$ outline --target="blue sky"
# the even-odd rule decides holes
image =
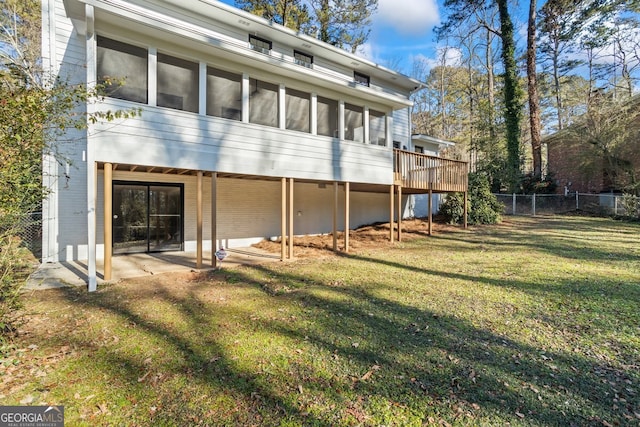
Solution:
[[[438,49],[433,32],[434,27],[440,24],[446,16],[446,12],[442,6],[443,0],[378,0],[379,4],[377,13],[373,17],[372,29],[369,39],[358,53],[377,63],[409,75],[415,58],[422,59],[429,65],[437,64]],[[512,12],[514,23],[519,30],[520,40],[526,40],[526,13],[521,8]],[[453,49],[447,54],[455,60],[456,53]],[[226,3],[234,6],[234,0],[221,0]],[[519,3],[514,1],[511,5]]]

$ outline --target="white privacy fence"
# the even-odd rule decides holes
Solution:
[[[565,196],[554,194],[535,194],[531,195],[517,194],[495,194],[497,198],[505,206],[504,215],[533,215],[556,214],[577,211],[595,215],[614,216],[640,217],[640,198],[628,195],[606,194],[591,194],[576,193]]]

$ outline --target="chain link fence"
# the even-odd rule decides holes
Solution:
[[[505,206],[504,215],[540,215],[559,214],[571,212],[580,212],[591,215],[604,216],[620,216],[636,218],[640,218],[640,198],[636,196],[612,194],[591,194],[575,193],[570,195],[544,194],[525,195],[521,194],[495,194],[497,198]]]
[[[42,256],[42,212],[32,212],[22,217],[19,224],[17,226],[18,234],[21,239],[23,246],[30,250],[36,259],[41,260]]]

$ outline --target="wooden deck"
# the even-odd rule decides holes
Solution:
[[[467,192],[468,186],[468,167],[467,162],[454,160],[396,149],[394,149],[394,179],[395,185],[401,185],[403,189],[410,190],[441,192]]]

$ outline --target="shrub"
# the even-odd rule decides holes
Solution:
[[[475,173],[469,174],[469,192],[468,219],[468,224],[494,224],[500,222],[504,207],[491,192],[489,182],[485,174]],[[448,195],[446,201],[441,205],[440,212],[450,224],[460,223],[464,221],[464,197],[463,193],[454,193]]]
[[[631,194],[625,193],[621,199],[620,204],[624,211],[624,216],[629,218],[640,219],[640,197]]]

